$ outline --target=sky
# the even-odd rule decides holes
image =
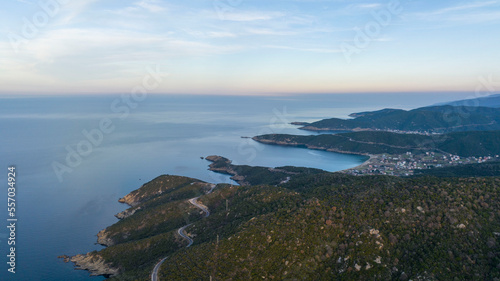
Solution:
[[[52,94],[113,93],[129,92],[141,86],[151,93],[247,95],[262,95],[296,93],[406,92],[473,92],[484,77],[500,82],[500,1],[429,1],[407,0],[372,1],[342,0],[185,0],[179,1],[147,0],[3,0],[0,15],[0,94]]]

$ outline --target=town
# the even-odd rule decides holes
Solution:
[[[352,175],[383,175],[406,176],[414,175],[415,170],[419,170],[436,168],[457,165],[479,163],[483,163],[488,161],[499,160],[499,155],[478,157],[462,157],[455,155],[444,153],[427,152],[420,154],[415,154],[408,152],[405,154],[397,155],[386,154],[374,155],[370,155],[370,159],[361,165],[344,171],[344,173]]]

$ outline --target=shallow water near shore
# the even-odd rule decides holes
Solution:
[[[56,256],[84,253],[103,248],[95,244],[97,232],[118,220],[112,216],[127,207],[117,202],[119,198],[159,175],[168,174],[187,176],[213,183],[232,182],[227,176],[207,171],[209,162],[201,158],[210,155],[219,155],[229,158],[236,164],[274,167],[287,165],[311,167],[332,171],[337,171],[357,166],[367,159],[366,157],[288,147],[263,145],[245,137],[271,133],[296,134],[318,134],[301,130],[289,123],[295,121],[314,121],[329,117],[347,117],[350,113],[391,107],[409,109],[455,99],[463,98],[466,94],[449,94],[445,95],[415,94],[403,96],[392,94],[382,95],[359,94],[355,95],[304,95],[284,97],[164,96],[149,96],[143,101],[126,104],[119,95],[63,97],[24,97],[0,98],[1,161],[3,169],[0,179],[5,187],[0,195],[0,202],[6,202],[7,165],[16,165],[17,186],[16,275],[7,272],[7,231],[5,227],[0,232],[1,261],[4,266],[0,273],[0,280],[104,280],[104,277],[90,277],[87,271],[75,271],[72,264],[66,264]],[[4,219],[7,215],[5,205],[0,205]]]

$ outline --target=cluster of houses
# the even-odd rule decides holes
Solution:
[[[413,134],[430,136],[433,135],[439,135],[441,134],[436,132],[422,131],[407,131],[403,130],[385,129],[373,129],[376,131],[381,131],[394,133],[405,134]]]
[[[483,163],[485,162],[499,159],[499,155],[479,157],[462,157],[455,155],[443,153],[427,152],[424,154],[412,154],[410,151],[405,154],[399,155],[374,155],[364,164],[355,168],[343,171],[346,173],[353,175],[387,175],[406,176],[413,175],[415,170],[427,169],[456,165],[478,163]]]

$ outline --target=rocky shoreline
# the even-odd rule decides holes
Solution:
[[[211,156],[207,156],[205,159],[211,162],[212,162],[209,166],[209,170],[214,172],[231,175],[231,179],[235,181],[239,184],[243,186],[250,185],[249,183],[245,181],[245,177],[238,174],[232,167],[232,161],[226,158],[220,156],[212,155]]]
[[[214,188],[214,185],[195,179],[187,177],[168,175],[162,175],[158,177],[142,185],[142,186],[119,199],[118,202],[128,204],[129,208],[115,215],[115,217],[121,220],[132,216],[138,212],[147,209],[143,204],[160,196],[170,196],[180,188],[193,186],[200,189],[200,192],[211,190]],[[62,255],[58,257],[67,263],[72,262],[75,270],[85,270],[89,272],[91,276],[103,276],[107,278],[116,276],[126,270],[119,264],[115,266],[100,255],[100,252],[93,251],[85,254],[79,254],[74,256]],[[109,227],[102,230],[97,233],[97,244],[107,247],[112,247],[121,243],[113,238],[116,233],[108,231]],[[129,231],[122,232],[123,236],[129,235]],[[172,196],[174,201],[176,195]]]
[[[80,254],[70,258],[70,261],[74,263],[76,270],[84,270],[89,271],[91,276],[103,276],[107,278],[117,276],[120,272],[120,270],[116,268],[113,268],[110,264],[106,263],[102,257],[96,254],[89,253],[84,255]]]
[[[109,247],[110,246],[114,245],[115,243],[112,239],[108,237],[108,233],[105,231],[108,229],[104,229],[100,231],[99,231],[97,235],[97,243],[103,246]]]

